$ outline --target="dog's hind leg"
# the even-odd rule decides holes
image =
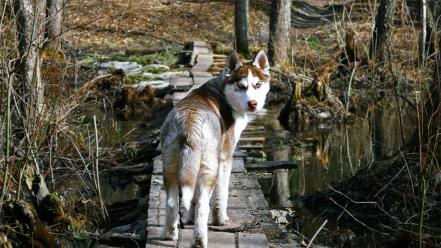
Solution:
[[[218,178],[215,191],[214,199],[214,203],[212,215],[213,219],[213,225],[221,226],[229,224],[229,218],[227,214],[227,207],[229,191],[229,181],[231,173],[233,159],[231,155],[226,158],[221,159],[219,166],[219,171]]]
[[[184,145],[181,150],[180,157],[179,183],[180,185],[180,204],[184,211],[182,218],[184,218],[186,223],[190,223],[194,217],[194,210],[191,208],[194,203],[193,199],[199,172],[200,168],[201,154],[197,149]]]
[[[179,192],[178,187],[178,164],[177,160],[173,159],[169,159],[165,156],[163,156],[164,176],[164,185],[166,193],[166,205],[165,209],[166,211],[164,225],[161,235],[162,239],[173,240],[177,240],[178,236],[178,232],[177,227],[179,219],[178,210],[179,212],[178,200],[178,196]]]
[[[215,153],[208,159],[209,163],[201,163],[201,167],[199,175],[199,179],[197,184],[195,200],[196,203],[195,208],[195,216],[194,231],[193,238],[192,247],[207,247],[208,241],[208,221],[210,210],[209,202],[213,192],[216,183],[218,171],[218,161],[217,154]]]

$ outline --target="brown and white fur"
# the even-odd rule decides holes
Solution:
[[[180,101],[168,115],[162,127],[161,136],[164,183],[166,194],[166,211],[165,222],[162,234],[162,238],[177,240],[178,236],[179,206],[183,208],[188,223],[194,220],[194,229],[192,246],[199,247],[207,247],[207,225],[210,209],[209,202],[214,190],[215,192],[212,216],[214,225],[226,225],[230,222],[227,213],[228,187],[232,167],[233,153],[241,133],[248,123],[248,112],[255,112],[263,107],[270,85],[269,63],[265,53],[261,50],[252,62],[242,63],[235,52],[228,56],[224,71],[217,77],[207,82]]]

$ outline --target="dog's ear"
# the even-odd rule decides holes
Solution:
[[[226,73],[227,74],[231,74],[231,72],[241,67],[242,65],[242,63],[237,53],[236,52],[232,52],[227,58],[224,70]]]
[[[269,72],[270,68],[268,59],[266,53],[262,50],[260,50],[257,54],[253,61],[253,65],[259,68],[263,71],[265,75],[269,75]]]

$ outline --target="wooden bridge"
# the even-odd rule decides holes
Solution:
[[[268,206],[256,177],[252,172],[247,171],[244,159],[247,155],[247,150],[263,149],[265,133],[264,127],[250,125],[244,130],[235,153],[230,183],[228,210],[230,221],[229,226],[211,226],[211,216],[209,222],[208,243],[210,247],[229,248],[227,247],[253,248],[270,247],[270,243],[265,234],[265,230],[269,230],[273,233],[280,232],[276,224],[272,222]],[[193,66],[190,70],[190,76],[171,78],[170,83],[173,93],[169,97],[176,103],[192,90],[215,76],[212,75],[221,72],[227,56],[213,54],[209,44],[202,42],[194,42],[190,45],[193,52],[191,62]],[[147,227],[147,242],[146,247],[175,247],[175,241],[167,241],[161,240],[160,235],[165,213],[165,192],[163,188],[162,167],[162,162],[159,156],[154,159],[154,166],[149,197]],[[192,226],[187,225],[183,232],[183,246],[189,248],[192,236]],[[259,165],[250,165],[251,170],[256,169]],[[298,247],[291,244],[285,247]],[[280,248],[284,245],[275,245]],[[261,223],[265,223],[263,228]]]

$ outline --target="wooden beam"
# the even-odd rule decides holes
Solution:
[[[293,161],[288,161],[290,160],[286,161],[266,161],[259,163],[245,164],[245,168],[250,171],[258,170],[273,171],[271,170],[282,169],[295,169],[299,166]]]

